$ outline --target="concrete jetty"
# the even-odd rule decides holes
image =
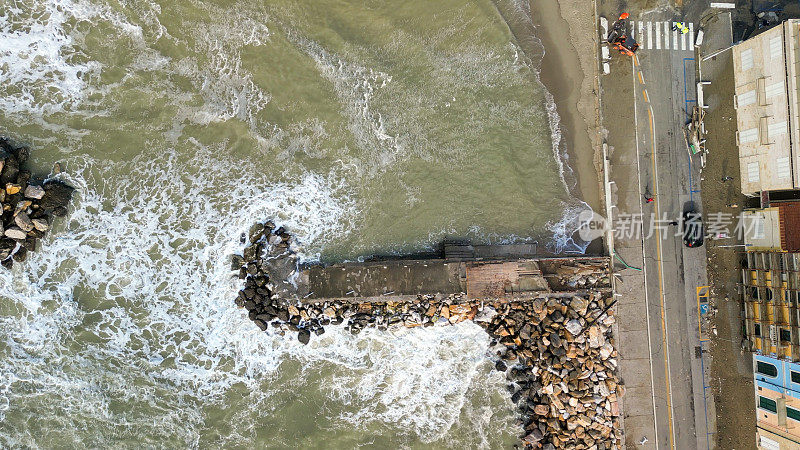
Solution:
[[[303,267],[294,281],[297,296],[305,302],[315,302],[321,299],[355,302],[394,301],[410,301],[421,295],[440,295],[465,294],[467,299],[513,300],[534,293],[541,297],[558,297],[592,290],[610,291],[609,258],[600,256],[548,257],[534,257],[535,247],[529,244],[484,246],[458,245],[458,249],[445,243],[443,257],[435,258],[384,260],[344,263],[329,265],[312,265]]]

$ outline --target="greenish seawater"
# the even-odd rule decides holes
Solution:
[[[0,447],[169,447],[440,448],[509,447],[519,431],[502,375],[492,371],[487,336],[475,325],[390,332],[371,331],[355,337],[333,328],[303,349],[294,339],[259,332],[232,303],[239,286],[229,271],[229,255],[240,250],[239,235],[254,221],[272,217],[298,236],[301,252],[309,259],[354,259],[368,254],[425,250],[448,235],[493,242],[535,239],[556,249],[572,248],[562,230],[581,203],[569,194],[554,143],[557,132],[532,64],[492,1],[254,1],[0,0],[0,131],[32,146],[35,170],[47,175],[53,162],[62,161],[67,179],[78,188],[74,208],[27,263],[0,275]],[[524,19],[525,8],[508,3],[502,9]]]

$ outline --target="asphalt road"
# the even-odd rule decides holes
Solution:
[[[641,268],[640,272],[623,271],[625,296],[644,297],[641,302],[621,307],[620,323],[632,318],[634,323],[621,326],[620,346],[623,371],[640,376],[629,376],[625,383],[634,386],[625,400],[627,444],[645,448],[713,448],[714,412],[703,370],[705,341],[699,330],[698,290],[707,285],[705,247],[691,248],[684,246],[680,230],[669,222],[678,221],[690,202],[702,211],[702,194],[700,190],[700,157],[689,155],[682,128],[688,121],[696,101],[694,34],[686,37],[670,30],[672,22],[679,18],[692,24],[694,33],[707,9],[698,3],[683,17],[663,8],[652,12],[636,13],[630,11],[635,36],[642,46],[627,71],[632,86],[623,89],[610,82],[604,90],[604,102],[612,101],[623,92],[633,97],[635,141],[630,143],[617,139],[616,165],[628,165],[629,172],[639,177],[634,182],[617,179],[619,201],[615,222],[626,214],[642,214],[642,238],[617,240],[618,250],[630,264]],[[632,157],[626,159],[619,148],[629,146]],[[645,313],[634,312],[635,307],[644,308]],[[621,73],[620,64],[613,64],[614,69]],[[636,360],[624,367],[626,358]]]
[[[670,221],[679,221],[682,211],[691,208],[702,211],[702,194],[700,190],[701,160],[699,155],[689,155],[682,128],[690,120],[692,109],[697,103],[695,72],[696,62],[692,34],[684,46],[685,37],[671,30],[671,24],[677,17],[664,10],[640,15],[644,28],[660,26],[662,42],[648,42],[649,35],[640,37],[644,47],[632,61],[634,92],[636,108],[636,143],[639,161],[639,182],[646,196],[652,196],[655,201],[643,204],[645,238],[643,242],[645,287],[648,300],[648,317],[651,334],[650,351],[656,395],[654,399],[659,448],[711,448],[713,440],[709,435],[707,396],[701,359],[704,345],[698,326],[699,315],[697,293],[707,285],[705,247],[689,248],[684,245],[681,233],[677,226],[664,225]]]

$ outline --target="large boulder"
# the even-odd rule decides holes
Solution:
[[[71,186],[59,181],[55,181],[51,180],[42,185],[45,192],[40,201],[39,204],[42,209],[51,210],[57,215],[62,215],[66,213],[66,208],[70,201],[74,190]]]
[[[45,192],[44,188],[42,186],[34,185],[29,185],[25,188],[24,195],[26,198],[35,199],[40,199],[44,196]]]
[[[298,339],[302,344],[306,345],[309,343],[310,339],[310,331],[307,329],[300,329],[298,333]]]
[[[4,186],[8,183],[12,183],[16,181],[19,170],[20,165],[15,155],[6,153],[5,155],[4,162],[2,169],[0,173],[0,186]]]
[[[25,212],[21,212],[15,216],[14,219],[15,224],[21,229],[26,232],[32,231],[34,228],[34,224]]]
[[[25,240],[28,234],[20,228],[15,226],[5,230],[4,235],[10,239],[19,240]]]

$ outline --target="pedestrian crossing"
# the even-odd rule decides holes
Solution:
[[[679,30],[674,30],[672,21],[632,21],[630,23],[630,31],[631,35],[640,45],[639,50],[668,50],[672,51],[694,53],[694,30],[692,22],[688,24],[689,32],[683,35]]]

